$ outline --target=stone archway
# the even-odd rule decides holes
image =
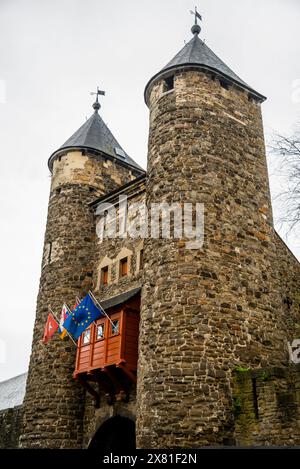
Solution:
[[[98,450],[104,453],[116,451],[133,450],[136,448],[135,435],[135,422],[128,418],[117,415],[105,421],[96,432],[89,444],[88,449]]]

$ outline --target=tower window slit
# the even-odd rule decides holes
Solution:
[[[139,268],[141,270],[143,269],[144,263],[144,253],[143,248],[140,252]]]
[[[228,82],[224,81],[225,80],[220,80],[220,83],[221,87],[222,87],[227,90],[229,89],[229,85]]]
[[[257,391],[257,387],[256,378],[252,378],[252,386],[253,398],[253,402],[255,418],[258,419],[259,417],[258,397]]]
[[[164,79],[164,83],[163,92],[166,92],[174,89],[174,75],[173,75]]]
[[[49,242],[49,246],[48,257],[48,264],[52,263],[51,262],[52,250],[52,242]]]

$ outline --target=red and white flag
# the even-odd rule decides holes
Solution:
[[[67,332],[63,326],[63,325],[69,314],[69,312],[68,308],[66,304],[64,304],[62,308],[60,320],[59,327],[59,333],[61,338],[63,339],[66,335]]]
[[[63,325],[70,313],[70,311],[67,305],[65,303],[62,308],[59,326],[59,332],[58,330],[61,339],[63,339],[65,338],[67,334],[67,330],[63,327]],[[77,298],[76,297],[76,301],[72,309],[70,310],[72,311],[77,307],[80,302],[81,301]]]
[[[46,344],[57,330],[59,326],[52,313],[49,313],[48,316],[44,331],[44,333],[42,341],[45,345]]]

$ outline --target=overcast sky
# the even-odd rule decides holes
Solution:
[[[148,111],[143,100],[143,90],[148,79],[165,65],[191,37],[190,29],[193,20],[188,11],[196,5],[193,0],[0,0],[0,119],[1,163],[0,180],[1,227],[1,278],[0,381],[27,370],[39,281],[43,239],[46,220],[50,178],[46,159],[91,115],[93,98],[88,94],[99,85],[107,94],[102,100],[101,115],[123,147],[141,166],[146,167],[148,123]],[[204,19],[201,37],[244,81],[269,98],[263,106],[266,139],[275,131],[290,133],[300,115],[300,64],[300,42],[299,38],[300,0],[201,0],[197,6]],[[295,235],[288,240],[290,248],[300,257],[300,246]],[[271,176],[272,193],[276,194],[281,180],[276,176]]]

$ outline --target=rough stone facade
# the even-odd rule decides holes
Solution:
[[[300,369],[299,364],[291,367],[262,369],[255,371],[240,370],[235,372],[234,381],[233,412],[235,419],[235,444],[239,446],[291,446],[300,445]]]
[[[275,269],[276,253],[260,105],[248,99],[247,93],[234,88],[224,89],[217,80],[199,71],[190,70],[175,74],[173,91],[163,92],[163,80],[159,80],[152,88],[150,96],[150,124],[147,197],[148,204],[155,202],[203,202],[205,206],[205,241],[202,250],[185,250],[186,240],[145,239],[145,275],[142,294],[137,403],[137,442],[140,447],[189,447],[212,444],[221,444],[232,439],[233,426],[231,377],[233,368],[239,364],[252,367],[286,364],[287,359],[279,280]]]
[[[129,238],[119,239],[118,235],[114,238],[107,237],[107,232],[110,224],[106,224],[104,233],[100,215],[95,214],[96,224],[98,226],[97,233],[96,243],[94,251],[94,265],[93,288],[95,294],[99,301],[103,301],[126,291],[142,286],[142,278],[143,270],[140,262],[141,250],[143,250],[143,240],[139,238],[135,239]],[[85,410],[83,422],[83,446],[88,447],[96,432],[105,421],[117,415],[128,418],[135,421],[136,411],[136,393],[134,388],[129,397],[129,402],[125,402],[118,400],[112,404],[107,404],[107,399],[104,392],[101,393],[100,400],[100,408],[96,409],[94,401],[88,394],[86,397]],[[127,195],[129,208],[133,204],[142,204],[145,200],[145,184],[144,179],[130,185],[127,190],[122,191],[122,195]],[[129,270],[127,276],[122,279],[119,275],[119,262],[123,257],[127,257]],[[103,202],[108,202],[116,207],[116,220],[120,219],[119,216],[119,191],[113,197],[104,197]],[[101,285],[101,269],[108,266],[108,285]],[[127,221],[127,227],[138,214],[129,211]],[[116,227],[119,233],[120,227],[117,222]],[[95,204],[95,208],[99,207],[100,202]]]
[[[24,407],[24,426],[20,440],[20,447],[76,448],[82,445],[82,422],[84,411],[84,393],[82,387],[71,378],[74,368],[76,348],[69,340],[63,341],[57,336],[46,347],[41,343],[41,339],[49,310],[49,305],[55,312],[60,312],[63,303],[74,304],[76,297],[83,297],[93,285],[93,249],[96,237],[94,216],[89,204],[97,197],[113,190],[134,178],[130,169],[102,157],[76,152],[70,152],[56,160],[54,164],[46,229],[42,270],[37,305],[37,311],[33,337],[33,341]],[[52,252],[53,242],[55,248]]]
[[[235,82],[224,83],[219,76],[206,68],[180,66],[166,84],[165,75],[151,81],[147,91],[150,116],[148,175],[120,161],[92,150],[71,149],[59,152],[54,160],[40,284],[20,442],[20,447],[71,448],[91,448],[100,443],[95,437],[114,417],[136,423],[136,444],[144,448],[192,448],[208,445],[279,445],[300,444],[299,415],[299,367],[291,363],[288,342],[300,338],[300,265],[274,231],[259,98]],[[132,385],[127,401],[118,396],[109,403],[105,391],[100,389],[100,407],[95,406],[95,401],[72,376],[75,366],[75,348],[71,341],[55,337],[45,346],[40,342],[50,306],[58,315],[63,303],[73,304],[77,297],[83,297],[91,288],[101,302],[141,287],[141,299],[137,386]],[[129,204],[146,203],[150,222],[151,203],[204,203],[205,238],[202,249],[187,249],[187,237],[166,239],[119,236],[109,240],[106,236],[115,221],[98,213],[99,204],[108,203],[116,206],[116,215],[120,214],[119,195],[128,196]],[[15,425],[20,417],[6,411],[0,417],[2,429]],[[135,225],[138,214],[131,212],[127,218],[127,229]],[[127,258],[127,276],[120,275],[120,263]],[[106,268],[108,282],[102,282],[102,270]],[[15,445],[15,441],[3,441],[3,445]],[[91,388],[96,392],[96,379]]]
[[[18,447],[18,443],[22,424],[22,406],[18,406],[0,411],[0,449],[14,449]]]
[[[281,291],[282,304],[285,326],[287,333],[287,338],[290,342],[296,339],[300,339],[300,265],[298,261],[292,253],[287,247],[281,238],[276,234],[275,238],[276,246],[277,265],[276,269],[279,275]]]
[[[135,422],[136,416],[136,393],[131,391],[129,402],[125,402],[119,401],[115,402],[111,405],[107,403],[105,394],[102,391],[100,399],[100,408],[96,409],[93,400],[90,395],[86,396],[84,417],[83,422],[83,448],[89,448],[90,445],[98,429],[106,422],[116,416],[126,417]]]
[[[97,230],[96,244],[94,252],[94,273],[93,282],[94,290],[99,299],[104,300],[131,289],[142,286],[142,270],[139,265],[140,253],[143,249],[144,239],[127,237],[122,238],[118,237],[120,232],[119,219],[122,225],[122,216],[119,209],[119,193],[116,193],[115,197],[108,199],[110,204],[115,206],[116,214],[116,219],[106,223],[104,233],[100,215],[95,214]],[[129,210],[128,211],[126,223],[127,228],[137,214],[135,213],[130,213],[130,207],[134,204],[142,204],[145,200],[145,184],[144,180],[130,185],[127,190],[121,193],[127,197]],[[128,275],[122,279],[119,274],[119,261],[125,257],[128,259]],[[108,266],[108,285],[101,285],[101,268]],[[108,234],[111,223],[116,223],[116,236],[112,238]],[[99,207],[100,201],[95,207]]]

